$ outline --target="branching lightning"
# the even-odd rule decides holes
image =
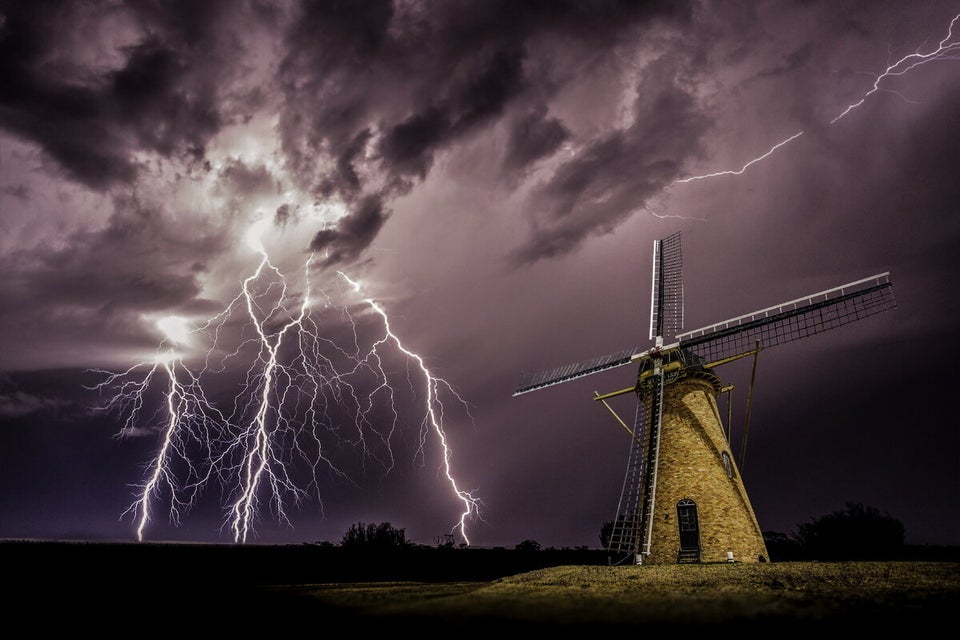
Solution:
[[[427,393],[424,403],[425,413],[422,424],[423,429],[429,427],[438,436],[443,452],[443,466],[444,474],[454,492],[462,503],[464,510],[461,514],[457,528],[465,542],[469,544],[466,529],[466,519],[476,513],[480,502],[468,492],[460,489],[452,473],[451,460],[452,452],[447,442],[447,438],[443,425],[444,408],[439,395],[441,388],[450,393],[467,410],[467,403],[446,380],[436,377],[426,366],[421,356],[407,349],[391,329],[389,318],[382,306],[372,299],[364,297],[364,302],[383,319],[384,337],[373,344],[370,353],[375,353],[377,349],[388,341],[392,341],[397,349],[416,362],[424,378],[424,383]],[[341,271],[337,272],[357,293],[361,292],[360,284]]]
[[[935,49],[928,53],[921,53],[919,47],[914,53],[904,56],[890,65],[880,74],[876,78],[871,89],[866,92],[859,100],[847,106],[841,113],[831,120],[830,124],[835,123],[863,104],[870,95],[881,90],[880,84],[886,77],[901,76],[922,65],[939,60],[951,59],[956,60],[960,50],[960,41],[951,42],[954,36],[953,30],[960,17],[959,13],[950,22],[947,35],[940,41]]]
[[[480,500],[459,487],[452,468],[452,451],[444,425],[445,406],[440,395],[449,395],[469,417],[469,406],[448,382],[430,372],[421,356],[409,349],[394,332],[384,306],[365,296],[364,306],[375,313],[383,328],[372,338],[365,338],[346,306],[335,305],[326,293],[312,293],[311,278],[316,256],[311,254],[303,264],[301,293],[292,292],[284,273],[271,260],[261,241],[267,222],[260,221],[247,232],[247,243],[260,257],[257,268],[240,282],[239,292],[220,313],[190,328],[182,318],[166,317],[156,323],[166,336],[152,361],[140,363],[120,373],[97,370],[104,380],[91,387],[109,397],[102,408],[125,417],[120,435],[134,435],[147,427],[160,431],[160,445],[127,512],[135,518],[137,539],[143,540],[156,502],[169,500],[169,520],[177,525],[209,483],[218,481],[226,497],[224,525],[236,543],[248,542],[264,504],[280,522],[290,525],[287,507],[315,494],[322,507],[318,476],[322,469],[350,482],[349,473],[336,466],[327,452],[334,445],[358,450],[363,468],[373,459],[388,473],[395,467],[391,439],[402,422],[395,386],[384,363],[391,348],[422,374],[422,418],[417,457],[425,458],[424,445],[433,433],[442,452],[441,469],[463,511],[452,528],[468,544],[467,521],[479,517]],[[242,378],[231,409],[225,412],[209,400],[203,388],[209,380],[232,375]],[[168,343],[186,347],[191,340],[207,339],[208,347],[194,372]],[[325,335],[319,322],[332,310],[349,329],[346,341]],[[338,272],[354,293],[361,292],[360,283]],[[149,416],[144,415],[146,406],[158,405]],[[167,382],[161,392],[158,379],[165,376]],[[235,363],[246,363],[240,375]],[[407,376],[412,390],[419,387]]]
[[[197,378],[183,364],[179,355],[162,342],[152,363],[140,363],[120,373],[95,370],[106,378],[92,388],[102,392],[109,391],[112,395],[102,409],[127,416],[119,435],[133,435],[141,422],[163,424],[160,448],[150,464],[146,481],[139,488],[138,497],[125,513],[131,513],[137,522],[136,533],[138,540],[143,540],[145,530],[152,517],[151,502],[167,493],[170,501],[168,516],[172,522],[179,524],[181,517],[188,512],[209,476],[210,467],[205,454],[213,435],[225,418],[206,398]],[[161,369],[166,375],[167,385],[162,404],[150,418],[142,420],[142,414],[155,377]]]
[[[954,29],[960,19],[959,13],[950,22],[947,34],[932,51],[921,53],[920,48],[888,65],[884,71],[876,76],[871,88],[856,101],[845,107],[839,114],[828,122],[832,125],[863,105],[870,96],[879,91],[897,92],[881,87],[881,83],[887,78],[905,75],[918,67],[932,62],[946,60],[957,60],[960,55],[960,41],[954,40]],[[803,135],[805,131],[799,131],[773,145],[767,151],[745,163],[741,168],[734,170],[727,170],[677,179],[668,186],[728,175],[741,175],[753,165],[766,159],[779,150]]]

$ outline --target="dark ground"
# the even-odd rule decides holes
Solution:
[[[610,567],[603,550],[448,549],[421,547],[383,553],[308,545],[270,546],[0,542],[4,589],[3,608],[13,619],[45,632],[96,632],[102,636],[190,632],[243,633],[245,638],[261,631],[328,633],[346,626],[355,631],[396,633],[405,630],[449,633],[451,638],[484,635],[501,630],[538,635],[559,630],[603,631],[728,626],[744,634],[807,635],[814,630],[853,625],[862,632],[925,629],[952,622],[960,605],[960,565],[953,549],[921,549],[926,558],[882,563],[775,562],[764,565],[685,565],[666,567]]]

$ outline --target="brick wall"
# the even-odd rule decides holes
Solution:
[[[733,551],[735,561],[750,562],[769,559],[761,531],[722,429],[716,398],[719,382],[717,378],[709,374],[691,372],[683,378],[665,387],[653,526],[650,556],[643,559],[646,564],[677,563],[680,542],[676,503],[684,499],[693,500],[697,508],[702,563],[727,561],[727,551]],[[729,455],[732,477],[728,476],[723,457],[724,452]]]

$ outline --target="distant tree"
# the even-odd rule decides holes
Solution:
[[[846,503],[846,509],[825,515],[798,526],[795,537],[806,555],[820,560],[846,560],[891,559],[901,555],[904,546],[905,530],[903,523],[876,508],[857,503]]]
[[[773,531],[764,531],[762,535],[769,554],[771,561],[784,561],[799,560],[804,557],[803,549],[798,541],[793,537],[784,533]]]
[[[336,547],[336,545],[329,541],[324,540],[322,541],[317,541],[311,544],[314,546],[324,549],[331,549]]]
[[[436,538],[436,546],[442,548],[454,548],[455,544],[455,539],[453,534],[442,534]]]
[[[388,522],[382,522],[378,524],[358,522],[350,527],[341,540],[341,547],[348,548],[362,548],[370,550],[396,550],[409,547],[411,543],[406,538],[404,529],[397,529]]]
[[[521,552],[538,552],[541,548],[541,544],[534,540],[528,539],[519,543],[515,546],[515,550]]]

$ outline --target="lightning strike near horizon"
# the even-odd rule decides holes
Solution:
[[[960,59],[960,40],[954,41],[954,28],[960,19],[959,13],[950,21],[946,37],[940,40],[937,47],[929,52],[922,54],[919,47],[914,53],[906,55],[889,65],[884,71],[877,75],[871,88],[862,95],[860,99],[850,104],[828,123],[832,125],[837,122],[862,105],[873,94],[879,91],[890,91],[904,97],[898,92],[880,87],[882,82],[886,78],[904,75],[918,67],[935,61]],[[728,175],[741,175],[751,166],[768,158],[780,149],[803,135],[802,130],[778,142],[762,154],[746,162],[740,169],[726,170],[674,180],[667,188],[677,184],[684,184],[700,180]]]
[[[269,222],[261,221],[250,227],[245,241],[260,258],[256,268],[240,282],[239,291],[220,313],[191,327],[186,320],[172,315],[155,323],[166,336],[152,361],[142,362],[120,373],[94,370],[105,378],[91,388],[110,396],[102,409],[125,416],[120,435],[139,435],[147,429],[160,432],[160,444],[128,513],[135,515],[137,539],[143,541],[154,501],[169,499],[169,518],[175,525],[194,506],[206,485],[216,480],[226,496],[224,524],[235,542],[246,543],[265,503],[279,522],[292,526],[286,509],[312,495],[323,505],[318,476],[323,469],[336,478],[355,484],[350,474],[327,453],[333,449],[357,451],[363,473],[372,459],[388,474],[394,467],[393,436],[403,422],[396,389],[384,361],[391,357],[404,358],[421,372],[425,394],[417,456],[423,457],[427,436],[434,433],[441,451],[443,473],[463,509],[453,528],[468,545],[467,519],[478,516],[479,500],[459,487],[451,466],[452,452],[443,423],[444,407],[440,392],[450,395],[469,416],[469,406],[447,381],[432,374],[421,356],[406,347],[392,329],[384,307],[369,297],[362,300],[383,325],[377,332],[365,326],[323,292],[312,293],[311,279],[316,255],[311,253],[303,264],[300,292],[292,290],[284,273],[273,263],[261,239]],[[232,380],[240,388],[228,412],[217,407],[206,395],[203,387],[216,379]],[[207,338],[207,347],[194,371],[185,364],[186,355],[165,346],[169,341],[182,346]],[[360,292],[359,283],[338,272],[354,292]],[[169,383],[159,392],[156,379],[162,370]],[[325,313],[337,316],[324,330],[320,330]],[[158,406],[150,416],[142,415],[150,402]],[[391,342],[398,353],[392,356],[385,351]],[[347,339],[331,337],[339,331]]]
[[[446,389],[468,411],[468,405],[464,400],[445,379],[436,377],[427,367],[421,356],[407,349],[393,331],[387,314],[381,305],[372,299],[366,297],[362,300],[382,318],[384,330],[384,338],[374,343],[371,349],[372,354],[378,347],[389,340],[394,342],[396,348],[416,362],[423,375],[427,394],[423,404],[425,411],[422,426],[429,427],[436,433],[442,448],[444,474],[452,489],[464,507],[458,523],[454,529],[459,531],[465,542],[469,545],[469,539],[466,532],[466,518],[478,513],[479,500],[466,491],[460,489],[452,473],[451,460],[452,451],[447,442],[447,438],[443,425],[443,405],[439,395],[440,388]],[[360,284],[341,271],[337,273],[358,293],[362,293]],[[422,443],[420,453],[422,454]]]
[[[279,270],[271,262],[259,238],[258,224],[248,233],[248,244],[262,256],[256,271],[243,281],[240,297],[259,340],[259,358],[263,365],[254,414],[238,438],[246,443],[240,468],[239,494],[230,509],[230,524],[235,542],[246,542],[256,510],[256,502],[261,481],[265,479],[269,482],[277,516],[288,522],[281,497],[285,491],[296,495],[298,490],[287,474],[274,451],[276,439],[272,430],[274,425],[268,424],[268,413],[271,409],[271,395],[276,388],[275,377],[278,373],[278,352],[287,334],[295,327],[301,327],[310,305],[309,278],[305,279],[306,285],[298,311],[292,316],[280,322],[279,327],[271,333],[266,324],[280,308],[276,306],[260,318],[256,312],[260,309],[251,290],[252,284],[258,280],[266,268],[278,276],[281,286],[278,304],[286,297],[286,282]],[[308,274],[313,258],[312,254],[304,264]]]
[[[167,383],[160,406],[147,422],[163,423],[160,448],[150,463],[148,477],[138,488],[137,498],[126,511],[136,519],[136,538],[142,542],[146,528],[152,517],[151,502],[167,493],[170,503],[167,517],[177,525],[193,505],[198,494],[208,477],[209,467],[206,452],[212,434],[224,420],[224,416],[208,401],[196,377],[182,364],[181,356],[162,342],[153,361],[139,363],[121,373],[93,370],[106,378],[89,389],[113,394],[100,409],[125,415],[126,419],[118,435],[128,436],[136,434],[153,380],[161,369],[166,373]],[[168,318],[156,323],[163,330]],[[178,377],[178,369],[182,369],[182,378]],[[172,342],[179,341],[168,335]]]

